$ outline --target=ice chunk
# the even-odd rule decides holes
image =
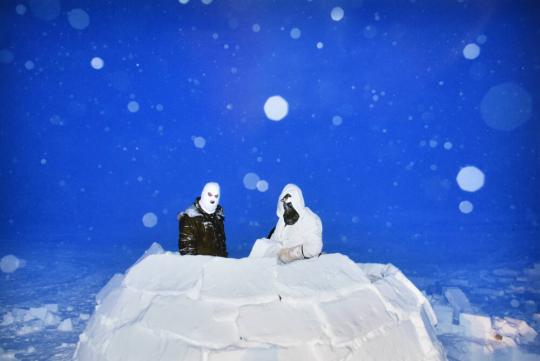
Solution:
[[[73,327],[72,322],[70,318],[67,318],[60,323],[57,328],[59,331],[68,332],[69,332],[73,331]]]
[[[88,320],[90,317],[90,315],[85,313],[80,313],[79,316],[80,319],[84,321]]]
[[[43,326],[41,324],[37,323],[38,324],[30,325],[25,325],[16,331],[16,334],[20,336],[25,335],[32,333],[41,331],[43,328]]]
[[[50,311],[48,307],[44,306],[44,307],[35,308],[31,308],[24,314],[23,322],[31,321],[32,320],[37,319],[42,321],[44,326],[55,326],[60,322],[60,318],[52,312]],[[53,306],[49,308],[55,309]]]
[[[55,326],[59,324],[60,322],[60,317],[50,312],[47,312],[47,313],[42,321],[44,322],[45,326]]]
[[[484,340],[490,338],[491,334],[491,318],[484,316],[465,313],[461,313],[459,316],[459,321],[460,329],[464,336]]]
[[[537,337],[537,332],[527,324],[527,322],[513,318],[507,317],[502,318],[495,318],[493,323],[493,327],[497,332],[503,336],[509,337],[513,339],[520,344],[524,344],[532,342]]]
[[[44,307],[49,311],[54,313],[58,313],[59,307],[58,309],[58,304],[46,304],[42,307]]]
[[[0,360],[17,360],[17,358],[15,356],[15,352],[13,351],[4,350],[1,346],[0,349]]]
[[[533,282],[540,282],[540,263],[535,263],[533,267],[525,269],[524,272],[528,279]]]
[[[462,290],[456,287],[449,287],[444,289],[444,294],[449,304],[453,307],[454,312],[453,316],[455,322],[459,320],[459,314],[463,312],[468,313],[472,313],[472,308],[469,301],[467,297]]]
[[[11,324],[15,322],[15,318],[11,312],[6,312],[8,313],[4,314],[2,322],[1,321],[0,326],[6,326]]]
[[[436,327],[438,333],[452,333],[454,329],[453,320],[453,308],[450,306],[438,305],[434,305],[433,308],[435,313],[437,317],[438,323]]]
[[[47,308],[43,307],[39,307],[41,308],[30,308],[27,313],[24,319],[24,321],[28,321],[36,318],[41,320],[45,319],[46,316],[48,312]]]

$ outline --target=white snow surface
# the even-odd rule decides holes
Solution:
[[[84,332],[80,335],[74,360],[224,360],[305,360],[314,361],[391,360],[398,356],[401,361],[433,361],[446,360],[442,348],[435,336],[436,317],[427,299],[398,269],[391,265],[367,264],[358,265],[342,254],[325,254],[320,257],[279,266],[275,259],[229,259],[205,256],[185,256],[163,251],[156,245],[123,275],[116,276],[106,287]]]

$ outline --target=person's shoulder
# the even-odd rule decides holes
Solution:
[[[216,215],[217,215],[222,218],[225,218],[224,210],[222,206],[220,205],[218,205],[216,209]]]
[[[319,222],[321,222],[320,217],[314,212],[309,208],[308,207],[304,207],[304,214],[305,214],[314,219],[318,221]]]
[[[179,219],[185,216],[186,217],[193,218],[198,217],[203,215],[199,212],[199,210],[194,206],[196,205],[192,205],[189,207],[184,211],[180,213],[179,212],[178,219]]]

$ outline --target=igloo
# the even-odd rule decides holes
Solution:
[[[325,254],[317,258],[281,265],[274,259],[229,259],[204,256],[186,256],[164,251],[156,244],[123,275],[116,275],[97,296],[97,306],[84,332],[80,335],[74,359],[82,361],[96,360],[119,361],[179,360],[188,361],[349,361],[358,360],[443,361],[445,357],[434,331],[436,317],[427,299],[398,269],[391,265],[368,264],[358,265],[342,254]]]

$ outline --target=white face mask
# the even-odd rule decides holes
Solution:
[[[213,214],[216,210],[219,203],[220,193],[220,187],[218,183],[214,182],[208,182],[204,187],[202,191],[200,201],[199,199],[199,204],[203,211],[209,214]]]

